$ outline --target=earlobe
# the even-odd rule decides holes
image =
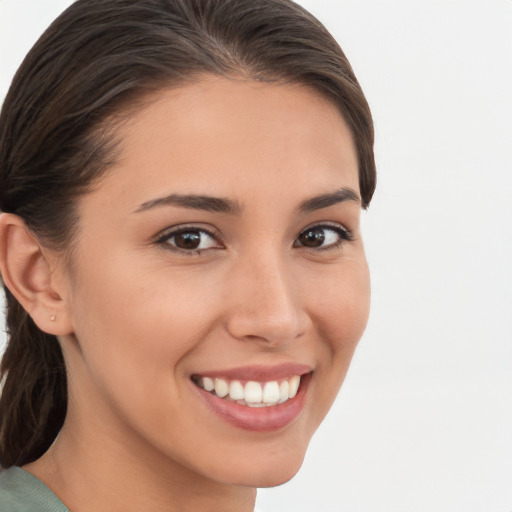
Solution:
[[[14,214],[2,213],[0,217],[0,269],[4,283],[21,305],[29,314],[40,329],[48,334],[59,335],[64,335],[72,332],[65,295],[62,290],[57,289],[55,276],[53,270],[45,257],[45,252],[35,236],[30,232],[22,218]]]

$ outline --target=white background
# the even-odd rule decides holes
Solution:
[[[303,468],[295,479],[280,488],[259,491],[259,505],[269,512],[512,512],[512,23],[512,0],[304,0],[300,1],[327,25],[348,55],[372,108],[376,124],[379,185],[373,204],[364,217],[366,242],[373,283],[372,317],[337,403],[313,440]],[[70,2],[63,0],[0,0],[0,98],[4,97],[14,69],[45,26]]]

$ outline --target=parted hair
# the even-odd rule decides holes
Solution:
[[[336,105],[350,128],[358,157],[360,192],[364,209],[369,205],[376,183],[373,149],[373,123],[366,99],[347,59],[337,43],[321,23],[301,7],[289,0],[77,0],[54,21],[29,52],[16,74],[3,104],[0,116],[0,211],[19,215],[41,244],[66,254],[70,252],[77,223],[77,201],[110,168],[116,151],[116,121],[129,122],[130,113],[143,98],[158,90],[194,81],[207,74],[269,82],[304,84],[323,95]],[[23,465],[38,459],[52,444],[63,424],[67,408],[67,382],[64,358],[57,338],[41,331],[5,286],[7,302],[6,326],[8,340],[0,368],[2,391],[0,402],[0,466]]]

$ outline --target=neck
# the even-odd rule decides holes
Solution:
[[[210,478],[200,475],[156,450],[150,450],[137,441],[137,436],[113,442],[109,432],[90,428],[85,432],[71,419],[68,411],[66,422],[54,445],[38,460],[24,467],[47,485],[69,509],[75,512],[90,512],[100,510],[150,510],[156,512],[190,512],[200,510],[204,512],[253,512],[257,491],[253,488],[219,483]],[[95,422],[86,422],[87,426],[92,427]]]

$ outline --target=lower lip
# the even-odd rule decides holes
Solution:
[[[278,430],[292,423],[300,414],[304,408],[305,398],[309,382],[311,378],[311,374],[301,376],[300,386],[296,396],[279,405],[264,407],[254,407],[244,406],[228,400],[219,397],[197,386],[193,382],[192,384],[201,397],[211,409],[221,418],[236,427],[247,430],[258,432],[265,432]]]

